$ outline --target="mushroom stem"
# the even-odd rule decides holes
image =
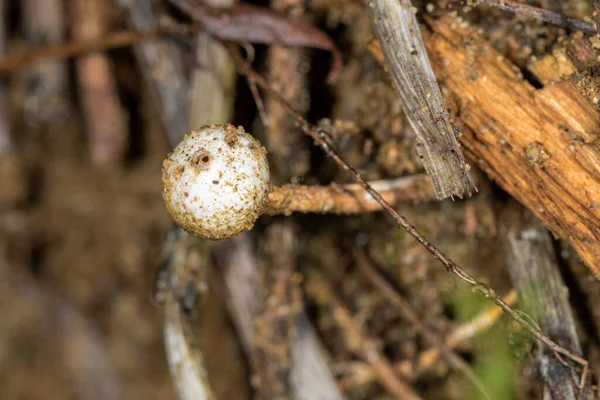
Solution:
[[[376,201],[358,184],[316,186],[292,185],[287,185],[274,187],[268,196],[263,214],[272,215],[290,215],[295,212],[308,213],[354,214],[381,210],[380,204]],[[389,180],[374,181],[370,183],[389,203],[431,201],[436,199],[426,174],[418,174]]]

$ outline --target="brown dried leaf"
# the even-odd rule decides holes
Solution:
[[[289,20],[284,16],[262,7],[240,4],[226,10],[220,10],[209,7],[198,0],[168,0],[173,4],[189,15],[193,20],[201,23],[206,31],[221,40],[270,44],[276,43],[289,46],[310,47],[331,51],[333,58],[333,63],[327,78],[328,82],[334,82],[339,75],[342,65],[341,54],[329,36],[320,30],[312,26],[296,21]]]

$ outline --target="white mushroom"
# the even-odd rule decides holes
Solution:
[[[256,220],[262,213],[290,215],[294,212],[352,214],[381,210],[381,205],[358,184],[319,186],[285,185],[271,188],[269,184],[269,170],[266,151],[258,141],[239,127],[228,124],[207,126],[188,133],[163,163],[163,197],[168,211],[177,224],[190,233],[202,238],[216,240],[225,239],[252,228]],[[370,183],[373,188],[379,191],[385,200],[393,204],[403,201],[436,200],[426,175],[422,174]]]
[[[163,197],[168,211],[177,224],[190,233],[202,238],[216,240],[225,239],[250,229],[261,214],[269,192],[270,173],[265,149],[258,141],[239,127],[228,124],[207,126],[188,132],[163,163],[162,181],[163,187]]]

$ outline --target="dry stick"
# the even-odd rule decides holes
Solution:
[[[394,220],[398,226],[405,230],[421,244],[453,274],[472,286],[474,290],[496,304],[539,340],[555,352],[565,356],[582,366],[581,387],[585,385],[588,369],[588,362],[583,358],[560,346],[543,334],[538,327],[532,324],[529,319],[511,307],[489,286],[477,280],[461,268],[451,259],[443,253],[434,245],[429,242],[423,235],[402,216],[375,190],[362,178],[358,172],[338,155],[328,144],[326,132],[316,130],[311,124],[293,110],[291,106],[287,105],[284,98],[270,86],[268,82],[247,64],[235,46],[230,44],[228,50],[234,60],[238,65],[240,72],[253,81],[260,87],[274,96],[278,97],[306,134],[331,158],[335,161],[339,168],[346,172],[371,195]]]
[[[372,285],[376,287],[381,294],[391,302],[402,317],[410,324],[433,345],[434,345],[451,366],[457,370],[463,372],[466,376],[485,397],[491,399],[483,384],[465,361],[448,347],[440,337],[426,326],[408,301],[401,296],[395,289],[380,276],[362,251],[357,251],[356,254],[357,265],[359,270],[365,277],[369,279]]]
[[[263,212],[272,215],[280,214],[289,215],[295,212],[308,213],[354,214],[358,213],[380,211],[382,206],[374,199],[358,184],[337,185],[333,184],[326,186],[307,186],[290,184],[276,187],[269,194],[268,201]],[[371,186],[376,190],[391,204],[397,204],[404,201],[417,203],[423,201],[435,201],[436,197],[433,191],[426,174],[417,174],[393,179],[370,182]]]
[[[137,59],[142,69],[142,73],[156,104],[159,105],[158,110],[164,130],[171,145],[173,148],[180,140],[184,133],[188,131],[188,111],[189,107],[188,96],[188,83],[181,66],[181,54],[176,47],[164,40],[155,40],[136,44],[134,48]],[[129,25],[138,31],[155,31],[159,26],[152,9],[152,2],[145,0],[115,0],[127,13]]]
[[[388,69],[408,120],[418,138],[417,151],[425,169],[430,178],[438,200],[456,196],[462,198],[465,193],[471,196],[471,186],[475,187],[469,172],[470,167],[466,164],[454,128],[451,123],[423,41],[415,14],[416,10],[409,0],[368,0],[368,9],[372,19],[374,31],[382,47]]]
[[[594,24],[546,10],[510,0],[479,0],[480,4],[493,7],[516,14],[524,15],[562,27],[580,31],[588,35],[595,35],[597,31]]]
[[[399,399],[415,400],[421,398],[409,385],[396,375],[391,364],[387,359],[378,349],[375,343],[352,318],[351,314],[343,305],[320,272],[312,269],[307,273],[307,281],[305,285],[307,294],[318,304],[321,306],[331,307],[331,313],[334,319],[342,331],[348,344],[352,351],[358,354],[367,362],[371,365],[377,376],[378,380],[382,386]]]
[[[93,53],[77,60],[76,66],[82,105],[91,156],[93,162],[100,165],[107,165],[120,161],[126,151],[127,128],[119,99],[115,80],[107,57],[101,53]],[[73,23],[73,35],[76,39],[85,40],[94,40],[103,36],[105,29],[104,13],[105,4],[103,0],[72,0],[71,5],[71,12]]]
[[[525,310],[533,317],[547,335],[574,353],[582,354],[581,348],[568,298],[568,292],[561,277],[550,235],[544,226],[528,211],[515,202],[511,202],[504,211],[501,218],[505,238],[504,243],[510,275],[519,292],[519,297]],[[569,400],[582,399],[591,399],[593,395],[589,389],[584,392],[581,386],[578,390],[577,373],[559,358],[557,359],[548,348],[543,347],[538,355],[538,367],[544,386],[544,390],[553,399]]]

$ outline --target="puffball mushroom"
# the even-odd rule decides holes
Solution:
[[[270,174],[265,148],[242,128],[228,124],[204,126],[197,130],[188,132],[163,163],[162,179],[163,197],[167,210],[177,224],[186,231],[201,238],[216,240],[226,239],[252,228],[256,220],[262,213],[270,188]]]

